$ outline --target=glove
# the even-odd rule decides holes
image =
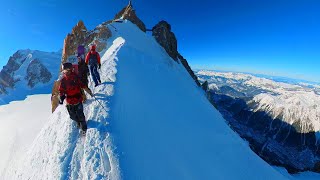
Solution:
[[[98,64],[98,69],[102,68],[101,67],[101,64]]]
[[[67,96],[64,95],[60,96],[59,100],[59,104],[63,104],[63,102],[66,97]]]

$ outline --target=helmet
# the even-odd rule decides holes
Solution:
[[[70,69],[71,71],[72,67],[72,64],[69,62],[67,62],[63,64],[62,69],[65,70]]]
[[[95,50],[96,49],[96,45],[94,44],[93,43],[90,47],[90,50]]]

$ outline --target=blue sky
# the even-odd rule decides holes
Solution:
[[[152,28],[157,22],[163,19],[169,22],[178,40],[178,48],[181,53],[189,62],[193,68],[201,68],[259,73],[297,78],[320,82],[320,27],[320,1],[314,0],[195,0],[182,1],[162,0],[133,0],[133,4],[139,17],[144,21],[148,28]],[[34,49],[46,51],[56,51],[62,48],[63,40],[77,22],[82,19],[89,30],[102,22],[113,18],[115,14],[127,4],[128,0],[101,0],[91,1],[35,0],[16,0],[6,1],[0,0],[2,7],[0,11],[0,66],[4,65],[12,54],[19,49]]]

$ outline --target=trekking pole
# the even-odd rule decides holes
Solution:
[[[105,107],[101,104],[101,102],[97,100],[95,96],[92,97],[96,100],[94,101],[97,101],[102,108],[107,112],[108,112]]]

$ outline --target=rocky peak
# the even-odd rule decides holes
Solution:
[[[26,49],[28,50],[20,50],[13,54],[9,59],[7,63],[0,72],[0,94],[8,94],[9,90],[14,90],[18,82],[22,85],[26,84],[29,88],[33,88],[39,84],[47,84],[51,80],[53,76],[50,68],[56,66],[54,65],[60,64],[59,59],[61,56],[61,52],[41,52],[41,51]],[[49,63],[45,61],[51,61]]]
[[[152,28],[152,34],[160,45],[165,49],[169,56],[176,60],[178,59],[177,41],[175,36],[173,32],[171,32],[171,25],[169,24],[165,21],[160,21],[159,23]]]
[[[63,52],[62,57],[62,61],[63,63],[66,62],[69,57],[75,53],[78,46],[79,45],[84,44],[87,39],[87,30],[83,22],[83,21],[80,20],[72,30],[71,34],[69,33],[66,37],[64,41]]]
[[[208,81],[205,81],[201,86],[204,91],[207,92],[208,90]]]
[[[199,87],[200,85],[200,83],[197,76],[196,76],[189,65],[187,61],[182,55],[178,54],[178,58],[183,65],[186,69],[190,75],[194,80]]]
[[[31,61],[27,68],[27,76],[25,77],[25,81],[26,79],[28,83],[27,83],[29,87],[33,88],[36,84],[41,83],[46,83],[50,81],[52,77],[52,75],[48,69],[37,59],[35,59]]]
[[[81,19],[72,30],[72,34],[78,35],[79,32],[86,32],[87,30],[87,28],[85,26],[83,21]]]
[[[116,15],[114,19],[116,20],[117,19],[126,19],[137,25],[139,28],[140,29],[144,32],[146,32],[146,27],[144,23],[138,18],[132,5],[131,0],[130,0],[128,5],[124,8],[118,13]]]
[[[152,28],[152,34],[155,38],[158,43],[164,48],[170,57],[176,61],[180,60],[180,61],[186,69],[190,75],[194,80],[199,87],[200,85],[200,84],[197,77],[192,70],[187,61],[178,51],[177,48],[177,40],[174,33],[171,30],[171,25],[165,21],[160,21],[159,23]]]
[[[7,88],[13,88],[15,83],[15,79],[13,78],[14,74],[15,71],[19,69],[21,65],[25,60],[27,58],[23,58],[23,56],[21,52],[18,51],[12,55],[9,59],[8,63],[4,66],[0,73],[0,94],[3,94],[7,92],[6,89]]]
[[[104,40],[108,39],[112,34],[111,32],[106,25],[107,24],[97,26],[93,31],[88,31],[83,22],[83,21],[80,20],[72,30],[66,37],[64,41],[63,51],[62,58],[62,63],[67,62],[69,58],[73,55],[75,55],[77,51],[77,47],[80,45],[88,46],[91,42],[97,44],[97,50],[99,51],[105,48],[106,46]]]

